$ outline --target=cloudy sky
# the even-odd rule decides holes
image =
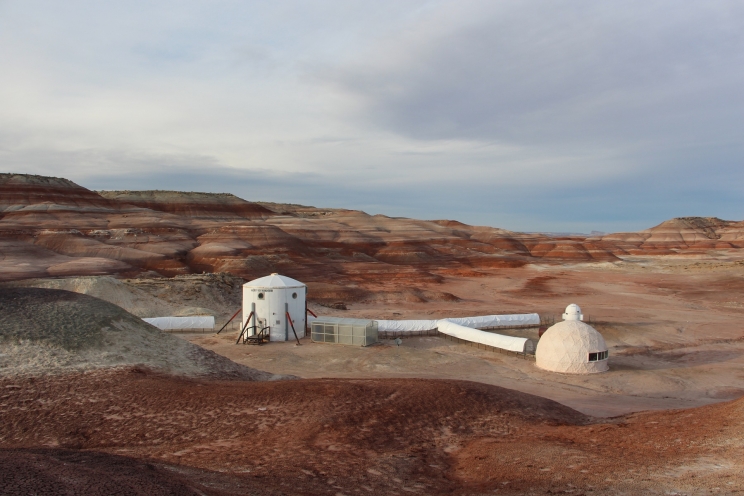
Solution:
[[[172,189],[234,193],[244,199],[298,203],[428,219],[445,218],[524,231],[615,231],[644,229],[671,217],[699,215],[744,220],[744,1],[493,1],[237,1],[67,1],[0,0],[0,171],[63,176],[91,189]]]

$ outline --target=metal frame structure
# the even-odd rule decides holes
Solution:
[[[373,320],[330,317],[322,317],[310,323],[311,331],[311,338],[313,342],[362,346],[368,346],[378,342],[378,326],[377,322]]]

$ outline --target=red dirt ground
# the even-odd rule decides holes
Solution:
[[[110,493],[110,481],[127,494],[400,494],[410,492],[423,494],[540,493],[605,494],[676,491],[697,493],[716,487],[728,494],[744,490],[743,458],[744,399],[688,410],[636,414],[612,419],[593,419],[549,400],[490,385],[461,381],[431,380],[305,380],[270,382],[211,381],[176,378],[140,369],[100,371],[74,375],[0,380],[0,462],[3,486],[25,493],[53,488],[79,494]]]

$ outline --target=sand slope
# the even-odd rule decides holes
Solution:
[[[223,274],[199,274],[179,276],[172,278],[153,278],[119,279],[109,276],[88,276],[40,279],[28,279],[5,283],[5,287],[32,287],[52,289],[60,289],[90,295],[116,305],[141,318],[167,316],[218,315],[222,314],[233,315],[242,305],[242,285],[245,281],[241,278]]]
[[[311,380],[259,382],[192,380],[143,372],[95,371],[66,377],[0,379],[0,417],[9,420],[0,424],[0,448],[24,449],[41,447],[110,454],[185,466],[180,473],[197,482],[202,475],[187,470],[216,471],[235,478],[236,485],[217,486],[229,494],[494,494],[696,494],[716,488],[724,495],[744,490],[744,400],[687,410],[636,414],[614,419],[593,419],[549,400],[503,388],[462,381],[432,380]],[[8,464],[0,455],[0,467]],[[78,462],[79,473],[87,468]]]

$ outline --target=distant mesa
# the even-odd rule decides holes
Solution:
[[[711,250],[732,249],[739,249],[744,247],[744,221],[728,221],[713,217],[681,217],[665,221],[656,226],[642,231],[630,233],[615,233],[601,237],[597,244],[601,246],[613,246],[616,253],[625,252],[630,255],[654,255],[697,254],[704,253]]]
[[[6,212],[21,210],[25,207],[32,205],[46,204],[67,205],[78,207],[92,207],[111,208],[111,202],[92,191],[84,188],[67,179],[35,175],[7,173],[0,173],[0,217]]]
[[[472,226],[453,220],[430,221],[368,214],[356,210],[321,208],[289,203],[250,202],[231,194],[169,191],[91,191],[66,179],[22,174],[0,173],[0,280],[66,276],[115,274],[130,277],[149,272],[169,276],[208,272],[226,272],[250,280],[275,271],[312,284],[333,282],[337,293],[358,285],[401,281],[399,297],[409,298],[420,284],[442,282],[446,275],[477,275],[487,271],[520,267],[530,263],[617,262],[624,257],[705,253],[711,250],[737,250],[744,246],[744,223],[711,218],[686,217],[669,220],[644,231],[603,235],[551,235],[515,232],[484,226]],[[336,295],[332,301],[354,301]]]
[[[209,193],[151,190],[147,191],[98,191],[97,193],[104,198],[120,203],[188,217],[236,217],[249,219],[270,217],[277,214],[276,213],[258,204],[246,201],[228,193]]]

